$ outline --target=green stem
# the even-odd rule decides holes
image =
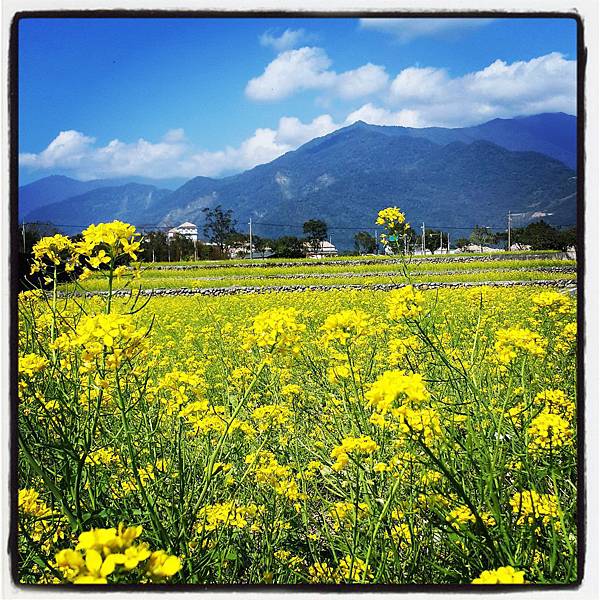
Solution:
[[[379,516],[369,543],[365,559],[365,563],[366,567],[362,583],[365,583],[365,580],[372,550],[373,543],[378,533],[382,523],[399,486],[400,482],[400,477],[398,476],[386,501]]]
[[[80,525],[78,520],[69,508],[62,494],[56,485],[48,477],[46,472],[44,471],[33,457],[27,448],[21,435],[19,432],[19,449],[33,470],[41,477],[49,491],[50,491],[60,504],[64,513],[69,521],[69,523],[74,530],[78,530]]]

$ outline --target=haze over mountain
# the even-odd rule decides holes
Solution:
[[[30,221],[50,222],[56,224],[58,229],[69,234],[77,233],[92,222],[108,222],[116,219],[140,225],[144,224],[139,220],[142,215],[156,211],[161,202],[172,193],[171,190],[157,188],[154,186],[135,183],[130,183],[120,186],[104,187],[88,191],[84,193],[53,204],[49,204],[31,212]]]
[[[550,213],[545,220],[560,225],[574,225],[576,218],[576,176],[571,166],[576,164],[576,118],[562,113],[510,119],[496,119],[478,126],[458,129],[375,126],[359,122],[312,141],[268,163],[239,174],[219,179],[195,177],[171,193],[151,186],[96,188],[31,212],[27,219],[78,225],[119,218],[141,225],[173,226],[187,220],[203,225],[203,208],[218,206],[233,210],[241,231],[247,230],[246,222],[252,217],[258,236],[300,235],[302,222],[312,218],[324,219],[331,228],[334,243],[343,248],[351,245],[356,228],[372,228],[377,211],[391,204],[403,207],[409,221],[430,226],[466,229],[456,233],[456,237],[469,234],[467,229],[477,224],[502,229],[508,211],[527,213],[534,218]]]
[[[22,185],[19,189],[19,218],[29,220],[29,214],[33,211],[46,205],[56,203],[62,200],[83,194],[92,190],[109,187],[113,188],[130,183],[136,183],[159,186],[164,189],[174,190],[184,183],[185,179],[172,179],[155,181],[142,177],[117,178],[82,181],[62,175],[53,175]]]

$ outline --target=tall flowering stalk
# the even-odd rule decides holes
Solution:
[[[397,207],[389,207],[379,211],[376,224],[384,227],[385,232],[380,235],[380,240],[385,247],[390,249],[393,254],[405,254],[404,243],[404,238],[411,226],[406,221],[405,214]]]

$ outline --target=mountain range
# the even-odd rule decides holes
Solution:
[[[508,119],[496,119],[470,128],[414,128],[369,125],[360,121],[313,140],[279,158],[239,174],[221,178],[195,177],[173,191],[142,183],[100,181],[83,182],[63,177],[48,177],[19,188],[20,215],[27,221],[51,221],[70,234],[90,223],[118,218],[142,226],[173,226],[187,220],[197,223],[201,229],[204,222],[203,208],[219,206],[233,210],[240,231],[245,231],[251,218],[258,236],[302,235],[302,222],[316,217],[327,221],[336,246],[349,247],[358,228],[372,230],[376,213],[387,205],[401,206],[410,222],[437,228],[455,228],[457,237],[465,237],[477,223],[498,230],[505,227],[507,212],[525,213],[519,225],[541,217],[556,225],[574,225],[576,221],[576,118],[561,112]]]

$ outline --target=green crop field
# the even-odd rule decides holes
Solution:
[[[19,575],[24,583],[268,583],[459,584],[504,582],[571,583],[578,579],[577,547],[576,300],[569,293],[535,285],[419,291],[410,284],[431,281],[575,280],[574,262],[550,260],[415,264],[337,265],[256,268],[220,266],[183,271],[143,269],[135,281],[130,268],[116,265],[137,249],[133,228],[110,223],[87,232],[79,246],[59,238],[39,245],[35,264],[50,278],[51,292],[25,291],[19,298]],[[124,286],[152,288],[378,283],[392,280],[408,284],[393,291],[343,289],[213,297],[118,298],[113,294]],[[72,295],[74,284],[57,285],[57,274],[77,263],[89,267],[80,289],[109,291],[103,296]],[[571,272],[550,272],[553,267],[570,267]]]

